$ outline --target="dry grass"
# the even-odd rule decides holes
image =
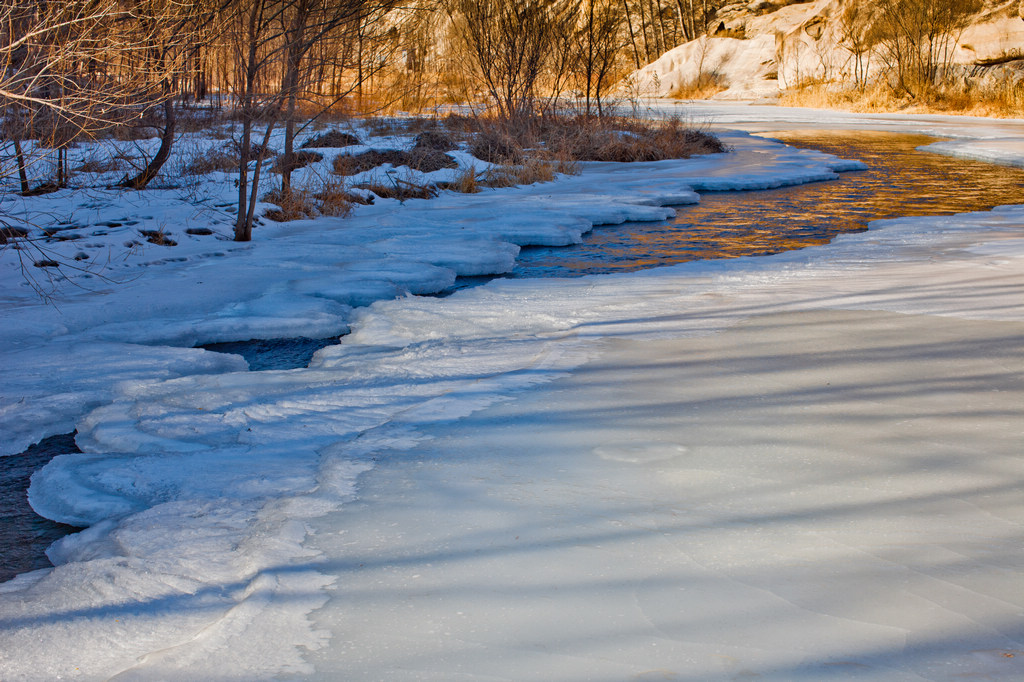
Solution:
[[[458,164],[453,158],[442,152],[425,148],[415,148],[411,151],[395,150],[372,150],[356,155],[338,155],[333,162],[333,169],[336,174],[344,176],[349,176],[370,170],[385,164],[390,164],[395,167],[406,166],[414,170],[425,172],[431,172],[445,168],[457,168]]]
[[[726,149],[714,136],[676,119],[665,121],[650,121],[621,117],[548,116],[519,121],[507,121],[489,118],[448,117],[445,124],[469,139],[469,150],[476,158],[500,165],[522,165],[529,159],[536,158],[556,164],[556,172],[574,172],[574,163],[580,161],[605,161],[628,162],[683,158],[701,154],[722,152]]]
[[[428,185],[418,184],[407,180],[391,177],[391,184],[380,182],[356,184],[357,188],[369,190],[379,197],[385,199],[396,199],[402,202],[408,199],[430,199],[438,195],[438,188]]]
[[[469,149],[471,154],[476,158],[489,163],[502,164],[515,164],[522,163],[525,155],[523,144],[510,133],[497,127],[485,127],[474,135]]]
[[[677,99],[707,99],[729,88],[724,77],[721,73],[710,71],[701,71],[696,77],[688,81],[681,83],[671,90],[668,96]]]
[[[436,129],[428,129],[416,135],[413,149],[421,151],[430,151],[445,152],[457,149],[459,145],[452,136],[442,130]]]
[[[354,201],[353,196],[346,191],[343,183],[332,179],[327,179],[323,184],[323,188],[314,196],[318,203],[317,207],[321,215],[335,217],[346,217],[352,212]]]
[[[411,118],[377,117],[373,117],[362,120],[364,127],[374,136],[386,136],[401,135],[417,133],[437,128],[437,121],[430,118],[415,117]]]
[[[94,157],[84,161],[78,166],[73,169],[75,172],[94,173],[104,173],[121,171],[125,170],[127,165],[124,159],[118,157],[106,158],[98,158]]]
[[[272,190],[263,197],[264,202],[276,204],[279,208],[266,210],[264,214],[268,218],[277,222],[285,222],[307,218],[313,218],[319,215],[314,198],[311,193],[303,189],[294,187],[286,192],[279,189]]]
[[[360,145],[360,141],[356,136],[346,132],[337,130],[332,130],[306,140],[301,146],[302,149],[315,148],[341,148],[349,146]]]
[[[237,141],[232,140],[221,146],[194,151],[186,157],[182,172],[187,175],[200,175],[217,171],[230,172],[237,170],[240,162],[240,147]],[[254,161],[258,154],[264,159],[268,159],[277,155],[277,151],[267,148],[263,148],[260,144],[252,143],[250,156]]]
[[[695,155],[724,152],[726,148],[717,138],[676,118],[665,121],[643,121],[621,118],[587,119],[581,117],[576,119],[560,119],[553,121],[545,132],[544,146],[556,157],[581,161],[632,162],[687,158]]]
[[[19,239],[24,239],[28,237],[29,231],[24,228],[9,226],[0,226],[0,245],[5,245]]]
[[[914,99],[896,94],[883,84],[875,83],[870,85],[862,91],[825,83],[812,83],[800,88],[783,92],[778,103],[782,106],[833,109],[867,113],[899,112],[912,113],[941,113],[1002,118],[1024,116],[1024,81],[1014,82],[1008,78],[993,84],[969,86],[960,85],[936,88],[925,97]]]
[[[460,171],[454,180],[449,182],[438,183],[438,188],[466,194],[480,192],[481,183],[476,169],[473,165]]]
[[[240,157],[223,149],[211,149],[195,153],[184,165],[183,172],[188,175],[202,175],[218,171],[223,172],[231,172],[238,169]]]
[[[150,243],[162,246],[176,246],[177,242],[169,236],[169,234],[162,228],[158,230],[140,230],[140,234]]]
[[[264,214],[267,218],[279,222],[284,222],[321,216],[344,217],[350,214],[354,203],[364,203],[346,191],[344,183],[332,178],[322,180],[317,178],[302,186],[294,186],[287,193],[278,188],[269,192],[262,198],[264,202],[276,204],[279,208],[267,210]]]
[[[538,182],[549,182],[555,179],[557,172],[555,163],[536,158],[530,158],[520,165],[505,165],[495,166],[489,169],[484,173],[480,183],[485,186],[495,188],[534,184]]]

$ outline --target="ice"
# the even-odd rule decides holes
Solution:
[[[10,445],[75,426],[83,453],[58,456],[32,478],[31,503],[46,516],[90,527],[50,547],[56,568],[21,577],[0,588],[0,678],[18,680],[80,678],[517,679],[732,678],[749,674],[776,680],[1021,678],[1024,645],[1019,637],[1020,467],[1023,207],[954,216],[883,221],[827,245],[767,257],[691,263],[634,274],[559,280],[500,280],[441,299],[414,296],[450,286],[455,275],[506,270],[521,245],[571,243],[596,224],[663,217],[702,189],[763,188],[829,178],[856,165],[739,132],[725,135],[734,152],[678,162],[583,164],[581,175],[547,184],[360,207],[352,217],[261,226],[251,245],[183,237],[180,247],[143,246],[119,260],[125,281],[62,291],[59,307],[38,306],[5,260],[4,421],[17,431]],[[340,344],[319,350],[307,369],[249,372],[240,358],[177,346],[260,334],[335,336],[350,328]],[[956,120],[802,114],[799,124],[948,129]],[[93,210],[111,220],[139,212],[183,226],[185,203],[166,193],[144,208],[100,198]],[[737,107],[728,114],[751,130],[794,125],[761,108]],[[1013,123],[959,122],[961,134],[994,139]]]
[[[77,420],[92,408],[110,401],[115,394],[118,381],[157,380],[176,376],[244,370],[247,364],[240,357],[187,348],[154,347],[123,343],[75,341],[68,339],[29,349],[7,349],[0,375],[0,454],[14,454],[49,435],[73,431]]]
[[[1020,167],[1024,167],[1024,137],[1016,138],[1001,138],[993,140],[985,140],[967,139],[942,141],[923,146],[922,150],[956,157]]]

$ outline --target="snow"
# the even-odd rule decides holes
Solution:
[[[181,225],[215,224],[170,189],[141,194],[46,197],[81,224],[110,220],[166,221],[180,245],[114,252],[136,226],[97,229],[96,243],[115,253],[124,282],[59,290],[59,307],[38,304],[5,250],[1,433],[7,453],[74,424],[83,453],[58,457],[34,476],[29,500],[49,518],[90,526],[50,547],[55,567],[0,584],[0,676],[4,679],[626,679],[726,679],[753,674],[769,679],[1018,679],[1023,675],[1019,582],[1024,388],[1019,341],[1024,333],[1024,206],[946,217],[885,220],[826,245],[767,257],[691,263],[637,273],[562,280],[499,280],[440,299],[414,295],[446,288],[457,274],[507,271],[522,244],[571,244],[594,225],[665,218],[668,204],[709,189],[766,188],[833,178],[856,164],[735,131],[725,135],[734,152],[678,162],[584,165],[582,174],[542,185],[359,207],[353,217],[261,226],[250,245],[182,235]],[[791,124],[784,109],[718,106],[691,113],[754,132],[795,125],[958,132],[951,154],[1024,135],[1021,122],[812,113]],[[268,335],[331,336],[352,330],[340,344],[321,349],[307,369],[247,372],[241,359],[185,346]]]

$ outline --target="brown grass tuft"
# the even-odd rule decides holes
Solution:
[[[329,178],[324,183],[323,188],[314,196],[318,203],[317,207],[321,215],[335,217],[346,217],[353,211],[353,196],[346,191],[343,183]]]
[[[495,166],[489,169],[484,173],[480,184],[493,188],[508,187],[533,184],[537,182],[549,182],[554,180],[556,174],[555,163],[536,158],[529,158],[521,165],[505,165]]]
[[[302,149],[315,148],[339,148],[361,144],[360,140],[354,135],[342,131],[332,130],[306,140],[301,146]]]
[[[366,203],[345,190],[344,182],[329,178],[325,180],[316,179],[303,186],[293,186],[291,190],[286,192],[279,188],[268,192],[263,198],[264,202],[276,204],[279,208],[267,210],[264,214],[268,219],[283,222],[321,216],[344,217],[350,214],[354,203]]]
[[[460,171],[454,180],[449,182],[438,183],[438,188],[461,193],[478,193],[480,190],[480,184],[477,171],[473,165]]]
[[[431,172],[445,168],[457,168],[458,164],[453,158],[442,152],[430,149],[423,148],[410,151],[396,150],[388,150],[382,151],[372,150],[356,155],[338,155],[333,162],[333,169],[336,174],[346,176],[354,175],[386,164],[390,164],[395,167],[405,166],[423,172]]]
[[[183,172],[188,175],[201,175],[219,171],[224,172],[231,172],[237,170],[241,159],[238,154],[230,152],[220,147],[194,153],[190,159],[184,164]]]
[[[894,93],[892,89],[881,83],[873,83],[861,91],[825,83],[810,83],[803,87],[783,92],[779,100],[779,105],[815,108],[836,109],[857,112],[866,112],[949,113],[1000,118],[1007,117],[1019,117],[1024,115],[1024,80],[1006,78],[977,85],[966,85],[962,83],[933,89],[926,97],[912,98]]]
[[[706,99],[726,90],[728,86],[725,77],[717,71],[702,71],[694,78],[679,84],[669,92],[668,96],[677,99]]]
[[[391,178],[391,185],[380,182],[358,184],[357,188],[369,190],[381,198],[388,199],[396,199],[402,202],[408,199],[430,199],[438,195],[438,189],[432,186],[422,185],[398,178]]]
[[[277,205],[278,209],[269,209],[263,214],[268,218],[277,222],[284,222],[306,218],[313,218],[319,214],[313,196],[306,190],[293,187],[290,191],[285,192],[280,189],[271,190],[263,197],[263,201]]]

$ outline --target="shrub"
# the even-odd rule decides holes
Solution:
[[[356,136],[346,132],[336,130],[332,130],[309,139],[304,142],[301,146],[302,149],[315,148],[339,148],[362,144]]]
[[[456,149],[457,145],[450,135],[438,130],[428,130],[418,134],[415,138],[413,150],[426,150],[444,152]]]
[[[232,153],[223,148],[212,148],[204,151],[194,153],[191,159],[186,162],[183,172],[189,175],[200,175],[218,171],[223,172],[230,172],[239,168],[240,156],[236,153]]]
[[[478,132],[470,145],[470,153],[475,157],[486,162],[498,164],[514,164],[521,163],[524,157],[523,146],[507,132],[494,127],[489,127]]]
[[[329,179],[324,182],[323,189],[314,196],[317,201],[317,207],[321,215],[335,217],[346,217],[351,213],[354,201],[353,196],[345,190],[343,183]],[[357,203],[365,203],[363,200]]]
[[[266,210],[264,215],[268,218],[277,222],[284,222],[306,218],[316,217],[318,213],[313,197],[305,190],[293,187],[290,191],[285,192],[280,189],[276,189],[269,192],[262,198],[264,202],[276,204],[279,208]]]

